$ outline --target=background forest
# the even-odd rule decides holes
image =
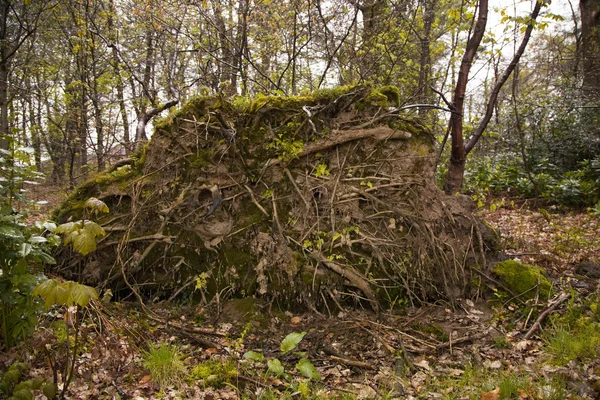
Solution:
[[[185,1],[3,1],[0,13],[0,129],[4,180],[14,159],[21,168],[26,164],[55,183],[74,185],[133,151],[147,136],[145,124],[161,112],[196,95],[213,94],[251,96],[263,94],[296,95],[327,87],[353,84],[394,85],[400,88],[399,105],[429,121],[441,144],[448,132],[449,110],[410,106],[422,104],[445,108],[460,81],[460,62],[477,32],[478,1],[399,0],[335,1]],[[464,191],[482,193],[493,191],[580,206],[595,206],[600,195],[597,182],[600,147],[598,96],[598,3],[592,0],[581,0],[580,5],[569,0],[541,5],[541,15],[533,21],[529,2],[494,2],[489,6],[487,30],[473,50],[473,65],[460,107],[465,140],[478,135],[483,138],[467,161]],[[528,24],[533,32],[524,55],[500,91],[494,90],[517,52]],[[441,154],[439,177],[444,180],[449,146]],[[2,192],[13,189],[3,184]]]

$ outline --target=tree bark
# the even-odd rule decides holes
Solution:
[[[424,24],[422,36],[420,37],[421,47],[421,51],[419,77],[419,84],[418,88],[419,94],[419,99],[418,103],[425,104],[430,104],[429,93],[429,89],[428,85],[431,73],[431,57],[430,44],[431,28],[434,20],[435,14],[434,8],[436,3],[432,0],[426,0],[424,4],[423,21]],[[421,107],[418,111],[419,115],[424,115],[428,110]]]
[[[116,13],[114,4],[114,0],[110,0],[109,5],[109,14],[107,20],[107,26],[111,36],[110,40],[115,45],[111,46],[112,54],[112,60],[111,60],[113,72],[115,79],[115,84],[117,91],[117,96],[119,104],[119,109],[122,121],[123,135],[123,145],[125,149],[125,154],[127,155],[132,151],[129,130],[129,122],[124,97],[124,84],[121,75],[121,71],[118,51],[116,46],[116,36],[114,26],[114,17]]]
[[[487,21],[488,9],[488,0],[479,0],[478,18],[474,28],[473,33],[468,42],[463,57],[459,71],[457,81],[454,92],[453,101],[454,111],[451,116],[450,122],[451,138],[451,154],[448,169],[448,174],[444,186],[444,190],[448,193],[455,193],[459,191],[462,185],[466,155],[463,143],[463,123],[464,101],[470,68],[485,31]]]
[[[149,121],[155,116],[161,113],[161,112],[174,106],[178,103],[178,100],[171,100],[171,101],[150,110],[146,112],[138,117],[138,123],[136,133],[136,148],[138,148],[140,144],[148,141],[146,133],[146,126]]]
[[[597,0],[580,0],[581,25],[582,39],[583,79],[584,88],[592,91],[596,96],[600,95],[600,2]]]

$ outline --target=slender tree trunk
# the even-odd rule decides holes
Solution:
[[[136,133],[136,149],[142,143],[147,142],[146,127],[147,123],[155,116],[161,113],[161,112],[174,106],[178,103],[178,100],[172,100],[156,108],[154,108],[146,112],[139,116],[137,128]]]
[[[35,110],[34,104],[33,97],[31,93],[31,82],[28,77],[26,81],[26,86],[28,90],[28,95],[27,100],[29,115],[32,146],[34,150],[34,158],[37,172],[42,172],[41,157],[41,140],[40,136],[41,126],[36,122],[37,120],[35,113],[36,109]]]
[[[590,90],[596,95],[600,95],[600,5],[600,1],[596,0],[580,0],[582,43],[583,78],[584,88]]]
[[[9,45],[7,41],[8,17],[10,10],[10,2],[5,0],[0,2],[0,149],[7,150],[9,144],[8,140],[9,136],[8,113],[8,104],[9,62]]]
[[[430,43],[431,29],[435,15],[434,8],[436,3],[432,0],[426,0],[424,4],[424,13],[423,17],[424,26],[422,35],[420,39],[421,43],[421,51],[419,77],[418,89],[419,93],[419,103],[424,104],[429,104],[430,102],[429,93],[430,91],[428,86],[431,73],[431,58]],[[419,111],[419,115],[423,115],[428,111],[422,107]]]
[[[113,72],[115,79],[115,83],[119,105],[119,109],[122,122],[123,134],[123,143],[125,150],[125,154],[128,155],[132,150],[129,129],[129,124],[127,112],[124,95],[124,84],[121,75],[121,71],[117,46],[116,47],[116,37],[114,25],[114,16],[117,14],[114,6],[114,0],[110,0],[109,5],[109,14],[107,20],[107,25],[111,38],[112,43],[115,45],[111,47],[112,51],[112,60],[111,60]]]
[[[451,154],[448,169],[448,174],[444,186],[444,190],[448,193],[455,193],[459,191],[462,185],[466,155],[463,140],[463,124],[464,102],[469,73],[474,57],[485,32],[488,10],[488,0],[479,0],[478,9],[478,17],[472,35],[468,41],[458,74],[457,82],[455,88],[453,99],[454,112],[452,113],[450,121],[451,139]]]

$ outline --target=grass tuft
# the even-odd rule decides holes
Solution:
[[[183,361],[183,356],[177,346],[168,344],[163,342],[157,345],[152,346],[148,351],[144,352],[143,366],[149,370],[153,380],[159,385],[161,389],[172,385],[177,386],[181,383],[186,374],[186,368]]]

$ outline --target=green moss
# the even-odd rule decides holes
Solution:
[[[388,97],[384,94],[376,90],[373,90],[364,100],[365,103],[372,105],[381,107],[385,107],[389,106],[388,99]]]
[[[540,298],[544,299],[549,297],[551,293],[551,283],[543,274],[543,270],[536,266],[522,263],[512,260],[507,260],[496,264],[493,271],[502,281],[504,285],[516,295],[521,295],[527,299],[536,297],[536,288],[539,282],[539,290]]]
[[[209,167],[212,163],[212,156],[213,152],[212,149],[200,149],[194,154],[187,156],[186,158],[190,163],[192,167],[198,168]]]
[[[191,119],[194,117],[201,118],[209,111],[207,110],[217,108],[223,104],[217,96],[195,96],[190,99],[184,104],[173,112],[162,118],[155,120],[154,127],[155,125],[155,131],[161,130],[170,131],[170,125],[178,119],[181,118]]]
[[[214,360],[210,360],[197,364],[192,370],[192,377],[199,380],[203,380],[204,385],[217,388],[222,388],[226,383],[235,383],[238,373],[235,362],[231,359],[224,362]]]
[[[231,266],[238,267],[244,267],[250,264],[254,263],[254,257],[250,254],[248,250],[240,249],[236,247],[230,247],[222,246],[219,251],[219,258],[224,260],[226,264]]]
[[[91,197],[97,197],[106,190],[110,185],[128,182],[137,174],[136,170],[129,168],[124,168],[108,173],[109,172],[100,173],[93,177],[76,188],[63,203],[53,210],[51,214],[53,219],[58,222],[64,222],[70,215],[75,214],[76,218],[81,216],[77,213],[82,207],[83,203]]]
[[[390,85],[388,86],[384,86],[378,89],[378,92],[383,95],[387,98],[388,102],[397,107],[399,107],[400,103],[400,90],[395,86]]]

